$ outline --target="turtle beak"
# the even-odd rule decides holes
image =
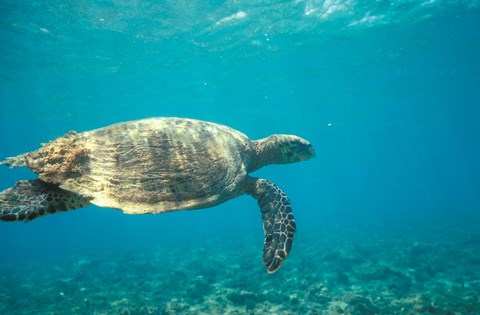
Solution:
[[[305,161],[315,157],[315,151],[312,145],[307,141],[302,139],[301,147],[302,149],[300,150],[301,154],[299,154],[299,160],[301,161]]]
[[[310,156],[310,158],[314,158],[316,154],[315,155],[315,151],[312,145],[309,142],[307,149],[308,152]]]

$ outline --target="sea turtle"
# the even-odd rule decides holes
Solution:
[[[63,136],[43,145],[40,149],[3,160],[0,163],[13,167],[26,166],[39,175],[39,179],[19,181],[12,187],[0,193],[0,221],[29,221],[42,215],[84,207],[90,204],[121,210],[128,214],[162,213],[170,211],[207,208],[244,194],[249,194],[256,199],[261,210],[265,237],[263,260],[269,273],[275,272],[289,253],[296,227],[289,199],[277,185],[265,179],[252,177],[247,174],[265,165],[296,162],[311,159],[314,155],[314,150],[308,141],[293,135],[274,135],[253,142],[244,134],[226,126],[194,119],[163,117],[119,123],[95,130],[79,133],[72,131]]]

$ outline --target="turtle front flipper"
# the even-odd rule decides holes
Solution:
[[[60,188],[57,185],[46,183],[40,180],[23,180],[18,182],[12,187],[0,192],[0,221],[23,221],[27,222],[43,215],[80,208],[89,204],[89,201],[78,195]]]
[[[261,209],[265,239],[264,246],[263,261],[269,273],[274,273],[281,265],[289,253],[291,248],[296,227],[290,202],[285,193],[275,184],[265,179],[252,178],[248,178],[247,192],[256,199]]]

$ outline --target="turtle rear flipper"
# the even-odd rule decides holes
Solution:
[[[263,226],[265,238],[264,245],[263,261],[266,266],[269,273],[275,272],[281,265],[290,251],[296,227],[290,202],[285,193],[275,184],[265,179],[249,178],[249,188],[247,192],[256,199],[261,209],[263,222]]]
[[[46,183],[40,180],[23,180],[18,182],[12,187],[0,192],[0,220],[5,221],[23,221],[27,222],[43,215],[80,208],[89,204],[89,201],[78,195],[60,188],[56,185]]]

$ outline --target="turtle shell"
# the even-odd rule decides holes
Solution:
[[[232,198],[242,193],[241,187],[252,159],[252,143],[246,135],[228,127],[212,123],[190,119],[174,118],[153,118],[116,124],[103,128],[76,134],[76,146],[82,147],[82,156],[78,159],[72,159],[76,172],[72,171],[59,183],[60,187],[90,199],[91,203],[104,207],[116,208],[130,214],[151,213],[159,213],[168,211],[209,207]]]

